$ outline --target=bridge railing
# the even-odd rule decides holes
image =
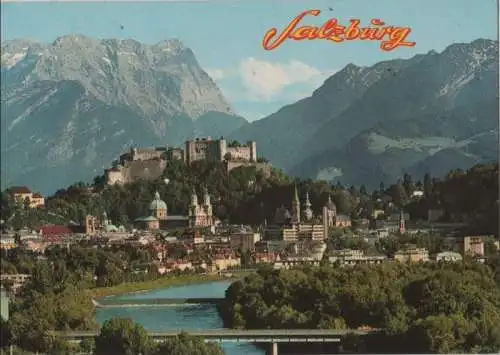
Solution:
[[[265,329],[247,329],[243,330],[235,329],[210,329],[208,330],[182,330],[160,331],[149,331],[148,334],[153,337],[174,337],[184,332],[188,333],[193,336],[206,337],[221,337],[225,338],[238,337],[294,337],[298,336],[305,337],[346,336],[346,334],[365,335],[372,333],[382,331],[379,329],[364,330],[350,329]],[[47,335],[66,338],[80,338],[95,337],[99,335],[99,330],[93,331],[49,331]]]

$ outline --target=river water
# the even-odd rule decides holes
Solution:
[[[221,318],[219,317],[216,305],[205,304],[203,305],[170,305],[163,307],[134,307],[112,308],[98,308],[96,312],[96,319],[101,325],[104,321],[113,317],[128,317],[143,325],[147,329],[151,331],[178,330],[185,330],[186,331],[200,329],[223,329],[223,324]],[[231,283],[230,281],[218,281],[215,282],[167,288],[163,289],[150,291],[146,293],[131,294],[114,297],[121,300],[133,299],[168,298],[188,298],[192,297],[221,298],[225,297],[225,292]],[[266,353],[252,344],[223,343],[222,346],[226,355],[263,355]]]

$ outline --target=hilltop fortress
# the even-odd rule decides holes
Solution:
[[[242,145],[235,141],[229,142],[222,138],[215,140],[208,136],[207,138],[199,138],[185,142],[185,149],[177,148],[160,147],[143,149],[131,148],[129,152],[121,155],[118,161],[115,161],[112,168],[105,170],[105,177],[108,184],[123,184],[134,181],[141,180],[152,180],[160,178],[166,166],[167,161],[176,160],[183,160],[186,164],[190,164],[196,161],[203,160],[211,162],[224,162],[228,171],[241,166],[253,166],[267,175],[269,175],[271,166],[257,158],[257,151],[256,142],[250,140],[246,145]]]

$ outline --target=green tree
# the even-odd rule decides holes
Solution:
[[[464,329],[466,322],[459,322],[456,318],[443,315],[437,316],[429,316],[423,319],[416,321],[410,331],[411,346],[413,349],[425,352],[442,353],[453,353],[462,348],[467,334],[467,329]]]
[[[405,190],[407,196],[412,196],[412,195],[416,188],[411,175],[406,173],[405,173],[403,177],[403,186]]]
[[[8,346],[12,343],[12,336],[9,322],[3,319],[5,318],[1,317],[0,318],[0,349],[4,348]]]
[[[274,270],[270,268],[262,268],[256,273],[231,285],[227,291],[225,301],[220,308],[220,313],[225,325],[229,327],[262,328],[338,328],[355,329],[359,327],[379,328],[385,330],[362,339],[343,340],[344,351],[356,352],[371,351],[380,353],[417,351],[422,352],[458,352],[485,351],[494,352],[500,350],[500,290],[490,266],[464,261],[463,263],[435,264],[411,264],[389,263],[377,265],[362,265],[350,267],[349,273],[345,274],[345,268],[338,266],[309,267],[305,266],[287,270]]]
[[[433,193],[433,183],[431,177],[429,173],[426,173],[424,176],[424,181],[423,185],[424,191],[424,195],[426,199],[430,199]]]
[[[141,325],[134,323],[130,318],[113,318],[104,322],[99,335],[96,337],[95,346],[95,355],[107,355],[111,354],[122,355],[137,355],[139,354],[146,355],[154,353],[154,343],[149,337],[145,329]]]
[[[95,340],[90,338],[84,338],[80,343],[80,348],[82,352],[89,353],[94,353],[95,349]]]
[[[176,337],[167,339],[163,344],[162,343],[154,354],[157,355],[223,355],[224,353],[218,344],[212,343],[206,343],[200,338],[191,336],[186,333],[181,333]]]
[[[389,194],[393,200],[396,205],[397,206],[401,208],[405,206],[408,201],[408,195],[402,181],[398,180],[396,184],[392,186],[389,190]]]

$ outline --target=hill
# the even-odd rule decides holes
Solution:
[[[1,76],[4,87],[1,97],[1,127],[7,138],[2,147],[3,166],[2,187],[15,183],[29,185],[44,192],[50,192],[75,180],[89,180],[107,166],[120,154],[131,146],[179,145],[198,132],[208,135],[226,135],[247,122],[241,117],[236,116],[212,79],[199,65],[193,52],[177,40],[168,40],[152,45],[146,45],[133,40],[106,39],[100,40],[78,35],[67,35],[59,38],[50,44],[21,40],[2,42]]]

